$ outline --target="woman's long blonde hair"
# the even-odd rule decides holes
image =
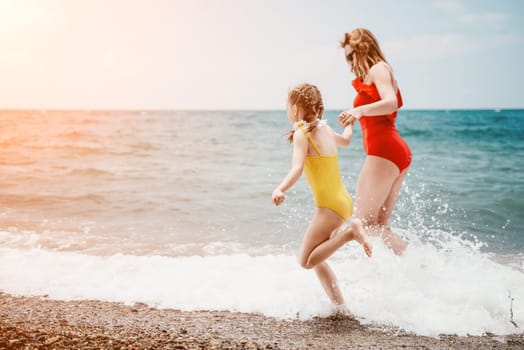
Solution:
[[[296,106],[304,112],[304,121],[307,122],[306,132],[312,132],[318,125],[318,121],[322,118],[324,107],[321,94],[318,88],[314,85],[306,83],[302,83],[293,88],[288,95],[288,103]],[[294,130],[291,130],[288,135],[289,142],[293,141]]]
[[[344,39],[339,43],[342,48],[349,44],[353,51],[351,55],[351,70],[359,78],[364,79],[371,67],[377,63],[382,61],[387,63],[387,62],[375,36],[368,29],[358,28],[349,33],[345,33]]]

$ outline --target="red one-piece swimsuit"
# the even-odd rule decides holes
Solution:
[[[406,142],[402,139],[395,126],[395,119],[398,113],[396,112],[387,115],[366,117],[365,114],[359,119],[362,131],[364,148],[367,155],[376,156],[389,160],[397,166],[400,172],[409,167],[412,157],[410,149]],[[357,95],[354,100],[354,107],[368,104],[382,100],[375,85],[376,84],[364,84],[361,79],[357,77],[353,80],[352,84],[356,91]],[[397,99],[398,109],[403,105],[400,89],[397,92]]]

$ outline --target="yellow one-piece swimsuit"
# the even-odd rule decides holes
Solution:
[[[338,154],[326,155],[321,154],[319,148],[313,140],[310,134],[301,127],[301,129],[305,134],[318,155],[314,156],[307,156],[305,163],[305,174],[312,191],[316,206],[318,207],[331,209],[346,221],[353,213],[353,202],[344,185],[341,178],[338,160]]]

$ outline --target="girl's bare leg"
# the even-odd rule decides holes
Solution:
[[[326,262],[322,262],[314,267],[314,269],[320,281],[323,288],[330,299],[334,304],[339,305],[344,305],[345,302],[339,287],[337,281],[336,277],[334,273]]]
[[[337,231],[344,222],[340,216],[331,210],[326,208],[317,208],[315,215],[305,234],[301,250],[300,265],[307,269],[313,268],[324,261],[342,246],[348,242],[355,239],[362,244],[367,255],[371,257],[371,245],[367,240],[364,232],[362,222],[358,219],[354,219],[348,227],[344,231],[337,235]]]
[[[336,230],[345,222],[338,214],[327,208],[318,208],[311,223],[306,231],[300,252],[300,265],[304,268],[309,269],[314,268],[321,283],[328,296],[332,302],[338,305],[344,305],[344,300],[338,285],[335,275],[325,260],[346,243],[351,240],[356,239],[364,246],[366,253],[371,254],[371,246],[366,240],[361,221],[356,219],[351,223],[350,227],[340,234],[331,234]]]
[[[359,218],[354,218],[349,226],[345,230],[335,234],[345,236],[345,241],[347,242],[353,240],[355,240],[360,243],[363,247],[366,254],[371,258],[372,252],[372,245],[367,239],[362,222]]]
[[[341,236],[330,238],[332,232],[344,223],[343,219],[331,210],[324,208],[318,208],[304,236],[299,258],[301,267],[308,269],[314,268],[323,288],[332,302],[338,305],[344,305],[344,300],[337,283],[336,276],[324,260],[331,255],[346,242],[344,237]],[[316,253],[312,254],[316,249]]]

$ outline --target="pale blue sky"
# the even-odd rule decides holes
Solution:
[[[288,89],[298,82],[310,82],[318,85],[323,94],[326,108],[339,109],[351,106],[354,95],[351,85],[351,75],[338,44],[344,33],[360,26],[371,29],[379,39],[387,58],[392,65],[404,96],[405,108],[417,109],[488,108],[524,108],[524,100],[521,85],[524,80],[524,2],[516,0],[437,0],[433,1],[407,0],[328,1],[224,0],[0,0],[0,108],[175,109],[284,109]]]

